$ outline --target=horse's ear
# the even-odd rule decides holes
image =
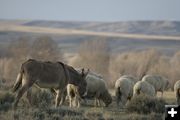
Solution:
[[[84,68],[82,68],[82,75],[84,75]]]
[[[90,70],[88,69],[86,73],[83,67],[82,72],[82,76],[85,77],[86,77]]]
[[[86,76],[87,76],[87,75],[90,71],[89,67],[87,71],[84,75]]]

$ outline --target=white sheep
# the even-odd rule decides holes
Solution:
[[[128,75],[125,75],[121,76],[117,81],[116,79],[115,86],[115,93],[117,105],[121,107],[125,107],[123,106],[128,102],[126,101],[130,100],[133,95],[133,87],[135,83],[135,81],[136,81],[134,77]]]
[[[145,81],[139,81],[134,85],[133,90],[133,96],[136,96],[140,94],[143,94],[154,97],[156,94],[155,93],[155,89],[152,85]]]
[[[170,84],[168,80],[168,79],[165,78],[161,76],[157,75],[145,75],[142,79],[142,81],[145,81],[149,83],[154,86],[156,94],[157,94],[158,90],[159,91],[162,93],[161,96],[163,96],[163,93],[164,91],[170,88]]]
[[[87,85],[87,95],[83,97],[86,98],[95,98],[95,106],[101,106],[100,101],[102,100],[105,104],[105,106],[107,106],[112,102],[112,98],[109,92],[108,91],[107,87],[105,83],[105,82],[101,76],[96,74],[92,72],[91,72],[87,75],[86,79]]]
[[[180,105],[180,80],[179,80],[175,83],[174,88],[174,90],[176,97],[177,104]]]

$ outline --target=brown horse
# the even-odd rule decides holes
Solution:
[[[88,73],[89,72],[85,73],[83,68],[81,74],[79,73],[74,69],[72,67],[62,63],[63,62],[46,62],[38,61],[31,59],[28,60],[22,64],[21,69],[18,75],[15,83],[13,87],[13,92],[15,92],[19,89],[13,106],[14,106],[15,109],[20,99],[26,91],[28,96],[28,91],[32,86],[34,84],[40,87],[41,88],[46,88],[55,90],[56,94],[55,106],[57,107],[58,105],[63,103],[64,94],[63,94],[66,89],[66,87],[68,83],[78,86],[78,87],[82,93],[80,94],[84,94],[86,90],[86,86],[87,84],[85,80],[85,78]],[[69,75],[69,70],[71,70],[71,72],[75,78]]]

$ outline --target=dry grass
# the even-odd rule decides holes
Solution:
[[[45,36],[41,36],[36,38],[35,38],[33,42],[27,37],[22,37],[17,39],[17,40],[10,42],[8,46],[7,45],[6,55],[7,53],[6,57],[2,58],[0,58],[0,88],[1,86],[1,80],[4,79],[6,83],[7,84],[12,85],[14,82],[22,64],[22,63],[31,58],[32,59],[40,60],[45,61],[63,61],[63,54],[60,50],[57,43],[51,37]]]
[[[109,73],[108,69],[109,67],[110,55],[108,45],[106,39],[102,38],[94,38],[94,40],[90,40],[86,41],[81,44],[79,49],[78,56],[72,63],[72,64],[74,67],[83,68],[83,67],[88,68],[92,71],[93,71],[99,74],[103,75],[103,76],[106,81],[109,77]]]
[[[167,56],[162,54],[158,51],[154,49],[150,49],[142,51],[126,52],[127,53],[116,54],[116,56],[111,56],[107,42],[106,38],[100,37],[94,37],[93,40],[89,40],[85,42],[80,45],[79,52],[70,60],[64,59],[64,55],[59,49],[56,42],[48,36],[42,36],[35,39],[33,43],[31,43],[28,41],[30,38],[23,37],[18,39],[17,41],[9,44],[9,50],[7,51],[8,57],[0,59],[0,83],[2,78],[8,81],[15,79],[18,72],[22,63],[29,58],[34,58],[39,60],[62,61],[70,61],[70,64],[76,67],[84,67],[89,68],[93,71],[99,74],[103,75],[104,79],[107,80],[108,86],[109,87],[113,88],[116,80],[122,75],[129,74],[134,76],[140,80],[144,74],[154,74],[161,75],[169,79],[172,85],[173,86],[176,81],[180,79],[180,52],[175,53],[172,57]]]
[[[163,99],[165,99],[168,104],[176,104],[175,93],[172,91],[167,91],[163,93]],[[161,97],[161,93],[159,91],[157,95],[159,97]]]
[[[163,93],[163,97],[162,98],[165,99],[166,102],[170,104],[175,104],[176,102],[175,93],[172,91],[166,91]],[[113,96],[115,96],[115,90],[113,89],[109,89],[110,94]],[[157,92],[157,97],[160,98],[161,98],[161,93],[162,92]]]
[[[91,99],[87,105],[82,105],[79,109],[75,108],[69,108],[67,105],[59,107],[60,108],[55,109],[52,103],[51,103],[49,107],[44,107],[38,106],[41,108],[33,107],[29,107],[27,102],[24,97],[24,99],[20,100],[19,106],[16,111],[14,111],[10,108],[7,108],[7,111],[0,111],[0,119],[5,120],[10,120],[14,119],[21,120],[27,119],[46,120],[50,120],[55,119],[53,120],[66,119],[70,119],[75,120],[73,119],[82,120],[89,120],[93,119],[97,120],[101,119],[116,120],[153,120],[159,120],[163,119],[163,114],[151,113],[146,115],[142,114],[132,113],[131,114],[127,113],[122,109],[117,108],[116,104],[115,99],[113,99],[113,103],[108,107],[93,107],[93,102]],[[172,92],[169,91],[164,93],[164,97],[163,97],[169,105],[175,101],[175,96],[173,92]],[[4,95],[4,91],[1,91],[0,93]],[[113,92],[114,94],[114,90],[110,90],[112,94]]]
[[[110,67],[109,68],[111,77],[111,82],[110,87],[114,87],[114,84],[117,79],[121,76],[127,74],[133,75],[134,76],[139,80],[141,80],[144,75],[149,74],[155,75],[159,75],[163,76],[167,78],[171,84],[172,88],[173,88],[175,81],[177,81],[180,77],[180,64],[179,59],[180,61],[180,56],[179,52],[176,53],[171,57],[161,54],[161,53],[154,49],[148,49],[150,50],[135,52],[129,52],[120,54],[111,59]]]

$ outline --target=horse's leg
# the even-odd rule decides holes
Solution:
[[[67,96],[69,97],[69,107],[73,107],[72,103],[73,101],[72,97],[71,96]]]
[[[13,105],[14,109],[16,108],[18,103],[20,99],[23,95],[32,85],[31,83],[27,83],[23,85],[22,86],[18,92],[14,103]]]
[[[67,90],[64,90],[64,92],[61,98],[61,100],[60,104],[62,105],[65,101],[67,94]]]
[[[60,94],[60,90],[58,90],[56,91],[57,95],[56,93],[55,105],[56,109],[59,105],[59,103],[61,98]]]
[[[61,105],[64,103],[66,95],[65,94],[66,89],[65,88],[61,90],[59,94],[60,94],[61,99],[60,104]]]
[[[77,104],[76,104],[79,109],[80,105],[81,98],[77,89],[76,94],[76,98]]]
[[[70,93],[70,89],[68,85],[67,87],[67,94],[69,101],[69,107],[72,107],[72,100],[73,102],[72,97]]]
[[[29,89],[27,92],[27,97],[26,95],[29,105],[32,106],[32,100],[31,102],[32,98],[31,99],[32,95],[31,97],[32,93],[32,89]]]
[[[55,97],[57,93],[56,93],[55,89],[51,88],[50,87],[50,91]]]
[[[80,99],[76,99],[78,100],[77,102],[77,106],[79,109],[80,105]]]
[[[78,96],[76,94],[75,99],[75,107],[79,107],[80,105],[79,106]]]
[[[56,93],[55,107],[58,107],[60,103],[61,106],[63,102],[63,96],[65,89],[61,89],[63,90],[58,90],[56,91],[57,95]]]

